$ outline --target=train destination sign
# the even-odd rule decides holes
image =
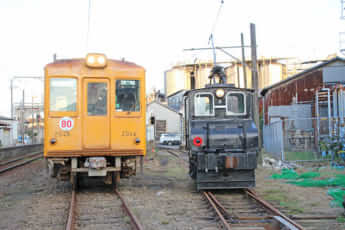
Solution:
[[[74,122],[72,118],[68,117],[64,117],[59,121],[59,125],[60,129],[62,129],[64,131],[70,131],[74,126]]]

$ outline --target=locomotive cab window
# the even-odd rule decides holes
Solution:
[[[89,116],[99,116],[106,115],[107,113],[107,84],[105,83],[97,83],[91,82],[93,83],[88,83],[87,94],[87,111]]]
[[[236,93],[233,92],[229,92],[226,97],[227,109],[226,113],[228,114],[226,115],[242,115],[246,114],[245,95],[246,94],[236,92]]]
[[[194,105],[195,111],[195,115],[198,116],[210,116],[214,115],[213,100],[213,95],[209,93],[200,93],[195,95]]]
[[[76,110],[77,88],[77,81],[76,79],[68,78],[54,78],[50,79],[50,111],[59,112],[75,112]]]
[[[140,95],[139,85],[140,81],[138,80],[117,80],[116,83],[116,111],[119,112],[136,112],[140,111]]]

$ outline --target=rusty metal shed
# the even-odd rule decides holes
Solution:
[[[269,124],[270,120],[268,113],[269,107],[274,106],[280,106],[296,104],[313,104],[316,92],[323,88],[330,88],[337,84],[345,84],[345,59],[338,57],[334,58],[323,62],[315,66],[305,70],[286,79],[261,90],[261,94],[262,98],[264,118],[265,124]]]

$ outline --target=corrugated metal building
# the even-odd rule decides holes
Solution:
[[[266,151],[276,154],[283,159],[285,158],[285,153],[315,152],[314,156],[319,156],[319,142],[332,136],[345,137],[345,60],[339,57],[335,57],[314,66],[277,83],[265,88],[261,92],[261,111],[264,115],[263,136],[264,146]]]
[[[331,59],[290,77],[284,80],[265,88],[261,91],[265,124],[269,123],[271,118],[269,116],[269,108],[275,106],[286,106],[294,104],[309,104],[313,105],[315,102],[315,95],[320,89],[327,88],[333,88],[338,84],[345,84],[345,60],[339,57]],[[315,116],[315,109],[313,108],[310,117]],[[284,113],[287,118],[288,114]]]

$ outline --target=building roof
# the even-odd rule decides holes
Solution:
[[[147,107],[155,103],[156,104],[157,104],[175,113],[181,116],[182,116],[182,114],[169,107],[168,106],[163,104],[156,101],[152,101],[151,103],[147,104]]]
[[[169,95],[168,98],[169,98],[178,94],[182,92],[189,91],[186,89],[182,89],[180,90],[179,90]]]
[[[328,65],[331,63],[338,61],[342,61],[345,62],[345,59],[342,58],[337,56],[337,57],[331,59],[323,62],[310,68],[303,71],[285,79],[270,86],[263,88],[260,93],[263,96],[271,89],[279,86],[283,84],[301,77],[306,74]]]

